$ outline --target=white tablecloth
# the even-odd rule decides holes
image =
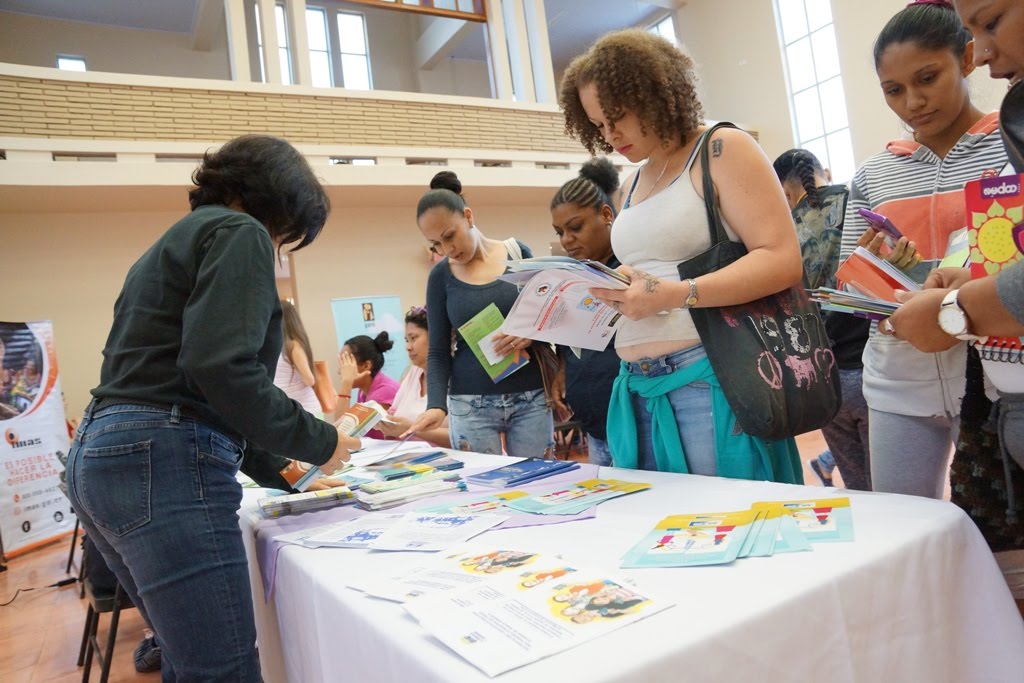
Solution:
[[[603,468],[601,476],[653,483],[651,490],[601,504],[596,519],[559,525],[492,531],[476,540],[559,554],[572,561],[633,576],[639,586],[673,598],[676,606],[590,642],[498,677],[504,683],[639,681],[951,681],[1024,681],[1024,625],[996,564],[978,530],[960,509],[947,502],[904,496],[839,491],[851,497],[855,542],[815,544],[813,551],[739,560],[732,565],[670,569],[618,570],[618,559],[667,514],[745,509],[754,501],[827,497],[832,489]],[[386,572],[413,559],[409,554],[285,546],[278,557],[275,598],[264,604],[252,539],[256,493],[248,493],[240,516],[249,554],[263,674],[267,682],[402,681],[450,683],[489,680],[484,674],[429,636],[398,604],[371,598],[344,586],[349,578]]]

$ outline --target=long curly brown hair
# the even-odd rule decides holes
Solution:
[[[644,134],[650,126],[660,139],[684,142],[703,124],[703,109],[696,92],[696,76],[691,58],[667,40],[639,28],[609,33],[602,37],[585,53],[575,58],[564,72],[560,88],[559,103],[564,112],[566,133],[581,142],[591,154],[613,151],[603,138],[598,128],[590,122],[579,98],[579,87],[595,84],[602,110],[609,123],[614,123],[631,111],[639,118]]]

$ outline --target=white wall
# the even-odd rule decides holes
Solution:
[[[230,73],[225,32],[222,28],[217,32],[210,51],[192,50],[192,36],[176,33],[138,30],[50,19],[0,11],[0,62],[49,67],[55,67],[57,53],[83,57],[89,71],[219,79],[230,80]]]
[[[773,0],[690,0],[676,15],[677,28],[686,48],[697,62],[702,81],[701,90],[707,116],[713,119],[730,120],[758,129],[765,152],[772,158],[794,145],[794,139],[783,62],[776,25]],[[871,53],[874,40],[888,19],[906,5],[905,0],[831,0],[856,164],[882,149],[887,142],[904,134],[899,119],[886,107],[878,82]],[[985,68],[971,76],[971,85],[976,105],[984,111],[997,109],[1005,90],[1005,82],[992,82]]]
[[[53,320],[63,387],[73,414],[79,415],[88,401],[88,391],[98,383],[102,349],[112,320],[113,305],[129,267],[163,232],[187,211],[185,188],[180,189],[180,210],[43,212],[33,213],[0,213],[0,230],[4,251],[3,321]],[[328,359],[335,377],[337,345],[329,303],[332,298],[379,294],[398,294],[404,308],[424,304],[426,279],[431,267],[423,247],[426,243],[415,226],[416,192],[388,205],[352,207],[332,198],[334,211],[317,243],[293,256],[299,306],[317,358]],[[497,204],[473,204],[477,223],[487,236],[502,239],[514,235],[532,247],[536,255],[546,255],[553,235],[546,201],[530,201],[527,206],[518,191]],[[117,188],[97,188],[96,193],[109,193],[109,200],[96,205],[117,206]],[[466,193],[472,203],[472,187]]]

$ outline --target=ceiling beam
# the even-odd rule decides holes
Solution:
[[[687,0],[646,0],[647,4],[658,7],[670,10],[677,10],[686,4]]]
[[[441,18],[431,18],[416,43],[416,60],[417,68],[427,70],[432,69],[451,54],[454,49],[476,28],[477,24],[464,20]]]
[[[223,11],[224,5],[222,0],[199,0],[197,4],[192,33],[192,49],[198,51],[210,51],[219,32],[224,31]]]

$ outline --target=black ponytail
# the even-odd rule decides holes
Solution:
[[[375,377],[381,369],[385,361],[384,354],[393,347],[394,343],[389,337],[387,331],[382,331],[374,338],[364,335],[359,335],[346,340],[344,345],[349,347],[356,360],[360,364],[367,361],[371,362],[370,377]]]

